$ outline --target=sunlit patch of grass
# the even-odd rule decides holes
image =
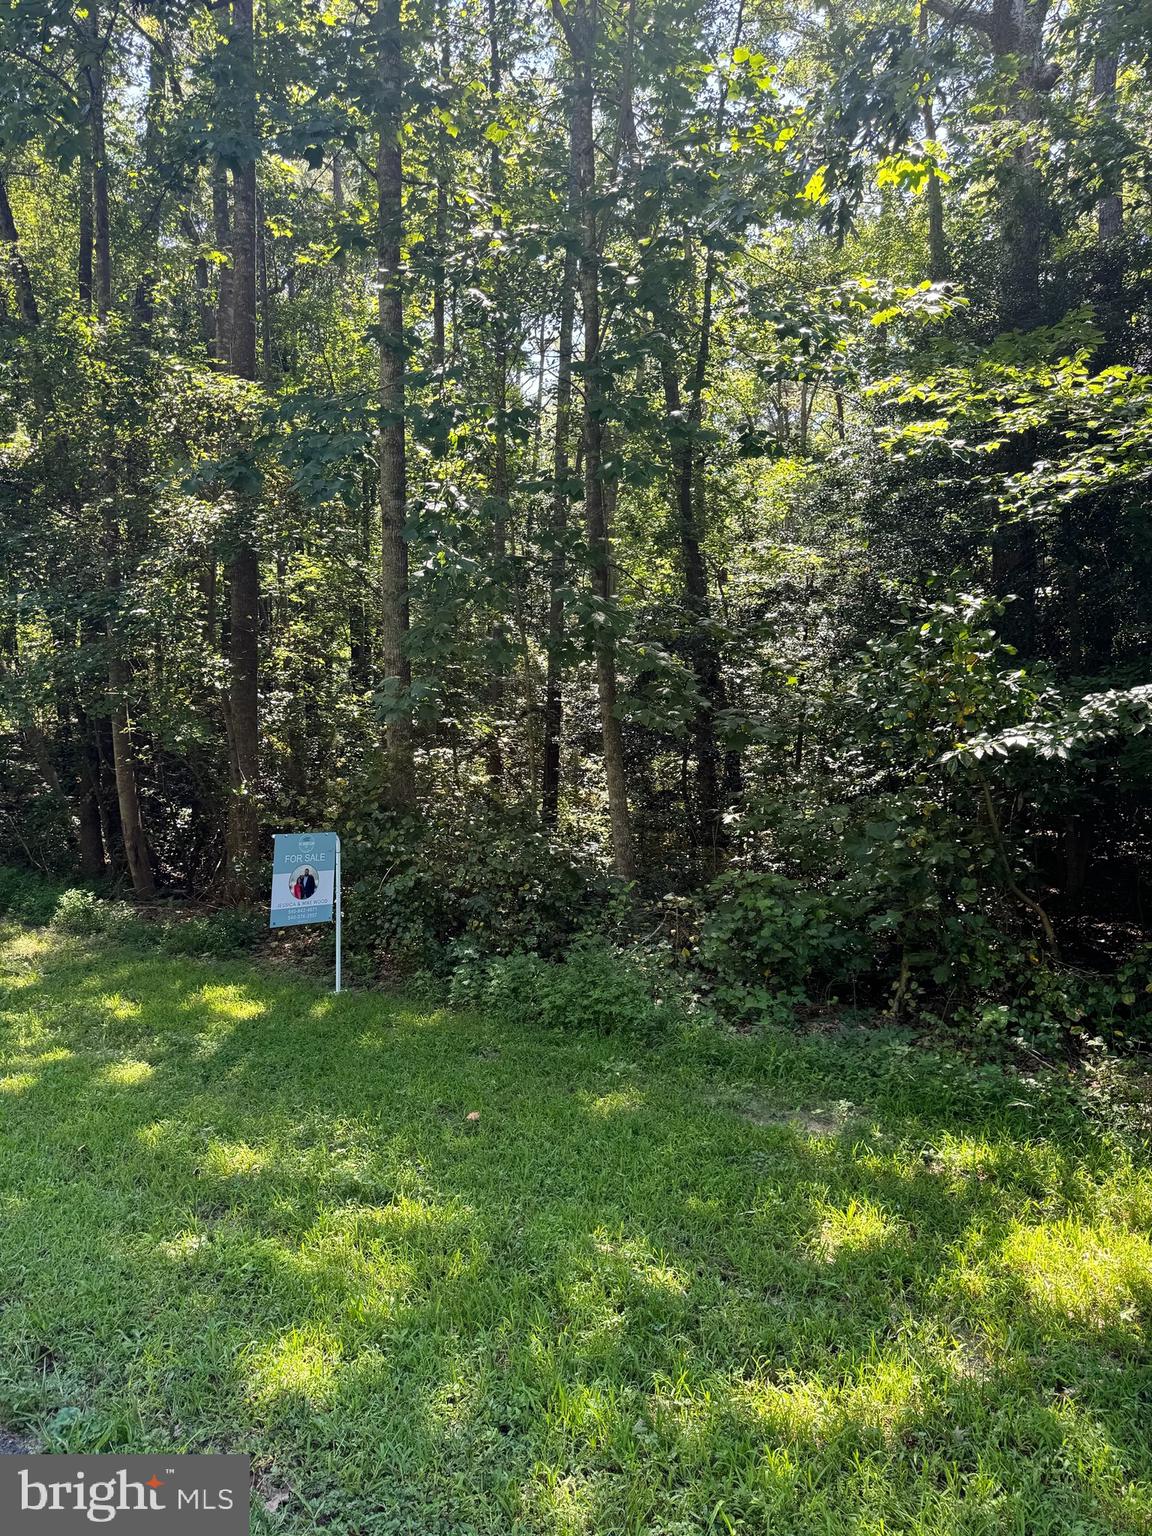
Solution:
[[[814,1251],[824,1260],[832,1262],[843,1252],[860,1253],[902,1241],[901,1224],[872,1202],[852,1200],[842,1209],[829,1206],[820,1208],[820,1225],[813,1242]]]
[[[201,1006],[216,1015],[227,1020],[242,1021],[260,1017],[268,1011],[266,1003],[249,995],[247,989],[237,985],[204,985],[196,993],[190,1005],[194,1007]]]
[[[1039,1227],[1015,1226],[1010,1230],[999,1255],[1004,1268],[1016,1276],[1034,1306],[1056,1321],[1072,1321],[1094,1329],[1120,1325],[1143,1338],[1146,1324],[1144,1305],[1152,1290],[1152,1242],[1142,1234],[1116,1228],[1110,1223],[1094,1228],[1070,1219]]]
[[[1146,1429],[1147,1319],[1152,1300],[1152,1177],[1142,1156],[1101,1135],[1078,1113],[1043,1107],[1016,1083],[916,1052],[897,1036],[683,1035],[652,1049],[589,1036],[543,1035],[367,992],[334,996],[291,974],[19,935],[0,960],[20,985],[7,987],[0,1123],[0,1419],[50,1449],[249,1450],[267,1483],[288,1492],[273,1512],[254,1504],[253,1531],[342,1536],[701,1536],[716,1533],[1099,1536],[1152,1529],[1152,1457]]]
[[[269,1166],[269,1154],[244,1143],[232,1143],[212,1141],[206,1150],[204,1161],[204,1169],[207,1174],[223,1179],[247,1177],[262,1171]]]
[[[103,1011],[111,1017],[117,1019],[130,1019],[139,1018],[141,1011],[141,1004],[134,999],[124,997],[121,993],[104,993],[97,999],[97,1003]]]
[[[641,1094],[635,1087],[593,1096],[586,1100],[590,1112],[598,1116],[605,1117],[633,1112],[639,1109],[644,1101]]]
[[[257,1406],[288,1394],[302,1398],[314,1409],[331,1401],[342,1358],[342,1348],[339,1338],[315,1327],[293,1328],[273,1345],[252,1350],[246,1361],[249,1395]]]
[[[99,1085],[110,1086],[135,1086],[148,1081],[154,1074],[154,1067],[148,1062],[128,1059],[108,1064],[95,1073],[94,1081]]]

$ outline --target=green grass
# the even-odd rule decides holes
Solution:
[[[10,931],[0,980],[0,1422],[55,1450],[227,1449],[252,1452],[258,1476],[254,1529],[362,1533],[870,1533],[1112,1533],[1152,1529],[1152,1371],[1145,1333],[1152,1296],[1152,1176],[1080,1115],[1050,1108],[1037,1088],[917,1051],[893,1034],[729,1038],[707,1029],[655,1049],[594,1037],[533,1034],[371,993],[333,998],[292,974]]]

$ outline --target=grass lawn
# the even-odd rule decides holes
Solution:
[[[0,1424],[54,1450],[233,1449],[256,1458],[255,1531],[379,1533],[920,1533],[1114,1533],[1152,1530],[1151,1173],[1074,1111],[1046,1108],[1037,1088],[919,1052],[892,1033],[731,1038],[706,1030],[653,1050],[616,1039],[533,1034],[372,993],[327,997],[312,981],[239,963],[204,963],[9,929],[0,958]]]

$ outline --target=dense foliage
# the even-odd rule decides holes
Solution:
[[[139,1],[4,0],[0,7],[0,724],[5,857],[133,892],[233,905],[259,893],[272,830],[336,825],[347,844],[349,938],[362,973],[457,972],[456,989],[537,992],[538,969],[573,957],[563,1012],[660,1009],[647,959],[688,970],[685,991],[751,1022],[805,1000],[867,1005],[1045,1049],[1146,1034],[1152,990],[1143,926],[1152,862],[1151,644],[1150,15],[1144,0],[805,4],[784,15],[758,0],[551,0],[322,0]]]

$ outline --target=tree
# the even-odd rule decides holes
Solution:
[[[598,30],[597,0],[581,0],[568,11],[555,0],[553,9],[567,43],[573,74],[570,122],[571,173],[577,189],[581,219],[581,242],[578,267],[583,331],[582,377],[584,394],[583,433],[585,519],[594,597],[597,603],[595,657],[604,767],[612,838],[612,855],[615,871],[626,880],[636,873],[626,781],[622,732],[617,711],[618,693],[611,599],[611,546],[606,519],[603,441],[606,403],[599,287],[600,233],[594,124],[595,108],[595,59]]]
[[[377,272],[380,360],[379,496],[381,525],[381,661],[390,695],[386,733],[389,796],[397,809],[409,809],[416,801],[410,696],[411,666],[407,643],[410,628],[405,424],[406,360],[403,278],[401,251],[403,228],[403,154],[402,150],[404,61],[399,0],[380,0],[377,11],[380,99],[378,121],[377,194]]]

